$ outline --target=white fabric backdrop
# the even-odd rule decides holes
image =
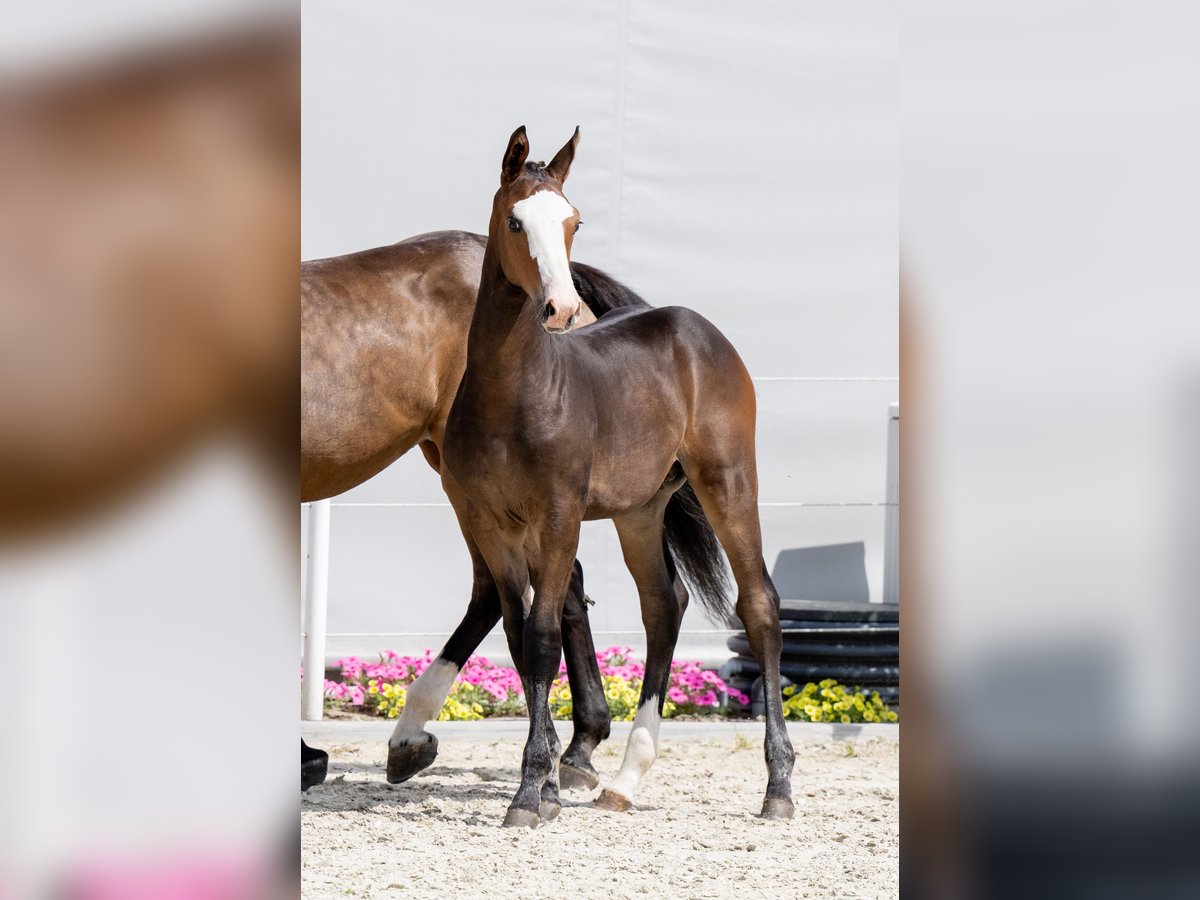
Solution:
[[[758,381],[761,501],[836,505],[766,506],[762,514],[767,563],[786,547],[865,541],[872,600],[882,598],[883,508],[884,495],[887,404],[897,399],[897,26],[892,3],[698,2],[446,2],[438,4],[312,0],[303,6],[303,257],[339,255],[445,227],[484,231],[506,138],[518,124],[527,124],[534,158],[549,159],[578,123],[583,136],[566,192],[585,220],[573,256],[612,272],[656,305],[687,304],[710,318],[732,339],[755,377],[875,379],[850,381]],[[334,508],[329,623],[331,655],[438,647],[464,611],[470,579],[466,552],[449,509]],[[588,523],[580,548],[598,643],[641,643],[638,604],[610,523]],[[340,502],[443,501],[436,477],[414,453]],[[711,626],[694,610],[686,618],[680,652],[721,657],[723,640],[699,634]],[[497,629],[483,649],[502,657],[505,641]]]

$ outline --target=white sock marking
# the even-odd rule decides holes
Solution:
[[[530,255],[537,263],[545,294],[562,300],[580,302],[571,277],[563,230],[563,222],[574,214],[575,210],[561,195],[549,190],[541,190],[513,205],[513,214],[520,222],[527,239]]]
[[[636,787],[656,757],[660,719],[657,696],[651,696],[639,709],[635,717],[622,764],[617,774],[606,788],[631,800]]]
[[[426,722],[437,717],[459,671],[458,666],[448,660],[436,659],[407,690],[405,705],[389,742],[390,746],[396,746],[423,733]]]

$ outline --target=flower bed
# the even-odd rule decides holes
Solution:
[[[851,693],[832,679],[827,679],[815,684],[810,682],[798,690],[793,685],[783,688],[785,719],[815,722],[829,722],[846,724],[859,723],[898,722],[898,713],[888,708],[876,691],[868,695],[858,691]]]
[[[386,650],[378,663],[368,663],[354,656],[336,661],[341,670],[340,681],[325,680],[326,703],[334,707],[395,719],[403,709],[408,688],[435,659],[432,650],[414,658]],[[521,682],[515,669],[496,665],[483,656],[472,656],[460,672],[437,719],[441,721],[466,721],[498,716],[523,716],[527,714]],[[663,710],[664,717],[744,714],[750,698],[727,686],[715,672],[703,669],[697,661],[674,660]],[[818,721],[896,721],[896,714],[885,708],[877,695],[849,694],[834,682],[785,689],[785,715],[790,719]],[[645,670],[644,663],[627,647],[610,647],[596,654],[610,712],[615,721],[631,721],[635,716]],[[550,692],[550,707],[554,719],[571,719],[573,705],[564,662]]]

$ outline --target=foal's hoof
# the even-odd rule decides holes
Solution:
[[[387,766],[387,782],[394,784],[402,783],[431,765],[436,758],[438,742],[435,736],[425,731],[414,738],[406,739],[403,743],[389,747]]]
[[[595,789],[599,784],[599,775],[588,763],[576,763],[560,762],[559,771],[559,783],[561,788],[574,789],[580,788],[590,790]]]
[[[793,817],[794,811],[794,806],[791,800],[784,798],[768,798],[764,800],[760,816],[768,820],[789,820]]]
[[[560,803],[553,801],[544,800],[540,802],[539,811],[539,818],[544,822],[552,822],[559,816],[562,807]]]
[[[595,807],[616,812],[623,812],[628,810],[632,806],[632,801],[624,796],[605,788],[594,802]]]
[[[537,828],[542,822],[542,816],[537,812],[513,807],[508,809],[505,817],[502,823],[503,827],[526,827],[532,829]]]
[[[327,752],[302,745],[301,788],[305,791],[324,782],[327,775],[329,757]]]

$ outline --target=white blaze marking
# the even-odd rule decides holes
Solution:
[[[537,262],[544,292],[547,297],[579,301],[570,274],[562,223],[574,214],[574,209],[561,195],[549,190],[542,190],[514,204],[513,213],[520,223],[526,235],[531,257]]]
[[[460,669],[452,662],[438,658],[423,672],[407,691],[405,705],[389,743],[393,747],[423,733],[425,723],[437,717]]]
[[[527,585],[522,596],[522,600],[525,617],[527,618],[531,610],[534,597],[534,590],[531,585]]]
[[[656,757],[660,717],[658,710],[659,705],[657,696],[652,696],[638,709],[627,744],[625,755],[620,769],[606,789],[632,800],[637,785]]]

